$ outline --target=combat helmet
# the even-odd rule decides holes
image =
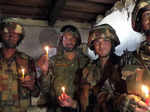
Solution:
[[[133,30],[135,30],[137,32],[141,32],[142,34],[142,29],[140,28],[142,28],[141,24],[140,20],[141,21],[142,14],[146,11],[150,11],[150,0],[137,0],[136,4],[132,13],[132,24]]]
[[[106,39],[111,40],[112,45],[115,47],[120,44],[119,38],[118,37],[115,31],[110,25],[106,24],[101,24],[103,25],[98,25],[100,26],[95,27],[90,31],[88,41],[88,45],[91,50],[94,50],[94,41],[97,39],[102,38]]]
[[[63,27],[62,28],[60,31],[62,34],[63,35],[65,33],[69,32],[76,38],[77,42],[76,41],[76,46],[79,46],[81,43],[81,36],[78,30],[75,26],[71,25],[66,25]]]
[[[0,24],[0,38],[1,36],[2,32],[8,33],[8,30],[14,30],[15,32],[15,33],[19,34],[21,38],[20,38],[19,42],[20,41],[24,38],[24,29],[22,25],[18,23],[11,21],[5,21],[1,23]],[[0,40],[1,40],[2,39],[0,39]]]

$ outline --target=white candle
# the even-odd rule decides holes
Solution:
[[[48,57],[48,55],[49,47],[47,46],[44,47],[47,57]]]
[[[61,88],[63,93],[65,93],[65,87],[64,86]]]
[[[22,73],[22,77],[24,80],[25,70],[24,68],[23,68],[21,69]]]

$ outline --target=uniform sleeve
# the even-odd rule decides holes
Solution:
[[[88,80],[90,76],[89,74],[90,70],[90,68],[91,67],[87,66],[83,68],[82,73],[81,80],[81,84],[90,84],[90,81]]]
[[[38,84],[36,76],[37,75],[36,72],[35,63],[33,59],[24,53],[20,52],[17,52],[16,62],[17,62],[18,69],[22,69],[20,68],[23,67],[27,70],[27,75],[29,75],[35,80],[35,84],[33,90],[30,90],[32,96],[36,96],[35,97],[39,95],[39,93],[40,93]]]
[[[39,79],[40,90],[43,95],[48,95],[50,92],[50,88],[53,75],[54,77],[53,72],[53,67],[51,63],[49,61],[49,68],[47,74],[42,74],[42,71]]]
[[[37,97],[39,95],[40,91],[38,83],[37,75],[36,70],[35,64],[33,59],[29,59],[29,69],[31,70],[29,70],[31,77],[32,75],[34,79],[35,77],[35,84],[34,88],[31,92],[31,95],[35,97]]]

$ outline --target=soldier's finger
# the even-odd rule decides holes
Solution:
[[[60,106],[64,107],[66,105],[63,104],[62,97],[60,95],[58,98],[58,102]]]
[[[148,108],[147,104],[142,101],[141,101],[137,102],[137,104],[138,106],[143,108],[148,109]]]
[[[135,108],[135,112],[147,112],[149,110],[141,108],[137,107]]]
[[[58,97],[58,98],[61,103],[64,99],[64,98],[62,95]]]

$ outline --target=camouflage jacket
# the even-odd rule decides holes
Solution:
[[[150,85],[150,54],[147,53],[146,48],[150,46],[148,44],[146,41],[142,43],[140,49],[133,53],[128,53],[123,56],[124,64],[122,71],[122,79],[124,79],[126,81],[128,92],[134,94],[142,95],[141,90],[141,85]]]
[[[27,89],[21,86],[19,79],[22,75],[21,69],[24,68],[25,70],[25,76],[28,75],[35,75],[35,71],[33,60],[28,56],[23,53],[16,51],[16,53],[8,60],[4,58],[3,59],[2,53],[0,53],[0,112],[2,111],[5,112],[26,112],[28,107],[31,103],[31,95],[35,95],[34,91],[33,93]],[[0,51],[1,52],[2,52],[1,50]]]
[[[79,50],[76,51],[76,55],[74,59],[72,61],[68,60],[62,52],[58,52],[56,56],[55,56],[50,59],[50,63],[48,75],[42,77],[40,85],[41,85],[41,90],[43,94],[48,96],[49,101],[51,101],[51,104],[49,105],[52,105],[52,100],[54,104],[54,106],[52,107],[57,106],[57,98],[62,92],[61,88],[63,85],[66,89],[66,93],[73,98],[76,99],[76,91],[78,88],[80,77],[81,72],[83,67],[88,63],[88,58],[84,55],[82,53],[79,48]]]
[[[98,111],[94,109],[100,109],[104,102],[106,103],[107,101],[107,97],[108,93],[110,95],[120,94],[126,92],[125,80],[124,82],[121,78],[121,73],[120,69],[121,69],[119,65],[120,57],[119,57],[114,54],[110,56],[110,57],[107,61],[104,67],[102,69],[99,59],[93,62],[88,64],[89,65],[85,67],[82,74],[83,74],[81,81],[82,89],[80,100],[82,106],[80,107],[86,109],[86,112],[93,112]],[[97,98],[99,97],[99,95],[101,100],[102,99],[104,100],[101,102],[99,102]],[[83,86],[88,84],[90,88],[89,87],[88,92],[86,88],[88,88],[87,86]],[[84,94],[88,95],[88,97],[81,97],[85,95]],[[102,93],[106,94],[101,96],[101,95]],[[103,112],[103,109],[100,110]]]
[[[127,94],[118,95],[114,96],[111,97],[112,105],[112,109],[113,107],[114,112],[135,112],[135,108],[134,108],[130,105],[136,104],[136,100],[139,101],[140,99],[145,99],[145,94],[142,90],[142,85],[150,86],[150,56],[148,52],[146,52],[146,48],[150,46],[149,45],[146,41],[142,43],[140,49],[139,48],[136,52],[132,52],[126,51],[122,56],[120,64],[121,68],[122,77],[121,77],[126,83],[127,90]],[[128,95],[134,95],[140,98],[139,100],[137,97],[135,101],[132,102],[132,99],[130,102]]]
[[[108,59],[104,68],[101,67],[99,59],[93,62],[88,64],[89,65],[85,67],[83,71],[82,81],[83,85],[85,83],[89,83],[92,88],[96,89],[97,92],[103,91],[103,90],[111,93],[116,92],[121,93],[125,91],[125,87],[123,91],[122,87],[118,84],[124,84],[124,82],[121,78],[121,71],[120,73],[119,63],[120,57],[119,57],[115,55],[112,56],[112,57]]]

